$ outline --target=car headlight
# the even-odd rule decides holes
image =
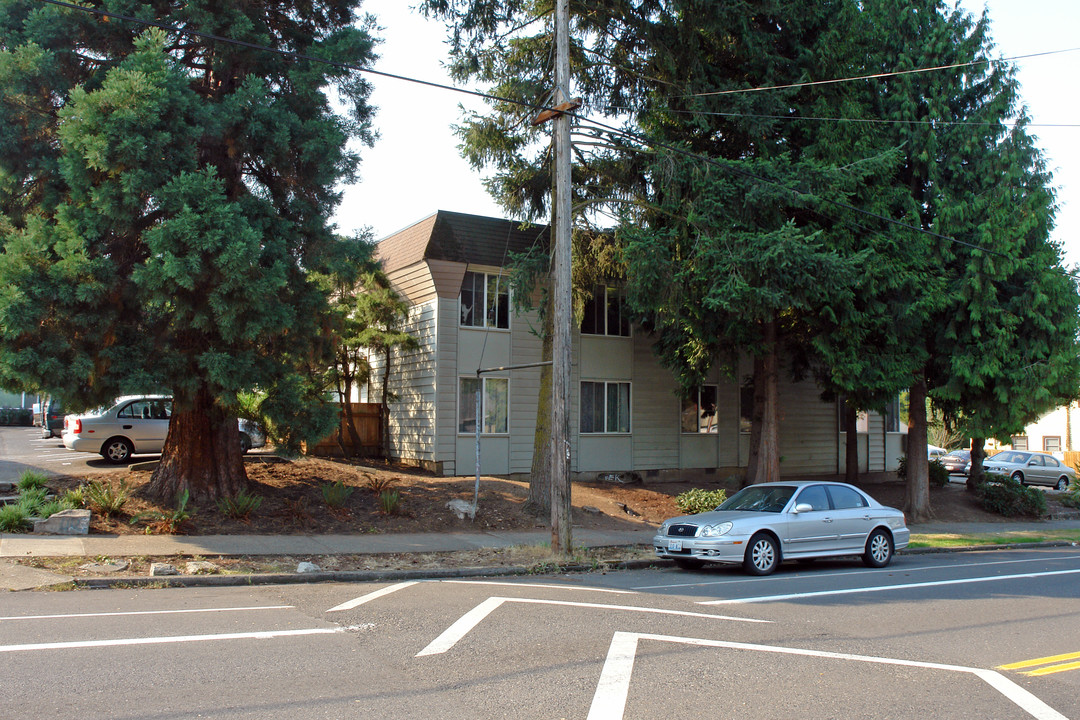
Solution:
[[[670,526],[670,521],[664,521],[660,526],[658,530],[658,534],[665,535],[667,534]]]
[[[698,537],[714,537],[721,536],[729,532],[732,528],[732,522],[721,522],[723,523],[706,525],[701,527],[698,533]]]

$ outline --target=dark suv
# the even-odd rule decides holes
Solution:
[[[42,411],[42,438],[58,437],[62,434],[64,423],[64,410],[61,404],[55,400],[50,400],[44,404]]]

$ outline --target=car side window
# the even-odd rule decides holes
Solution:
[[[1053,467],[1059,467],[1060,465],[1059,461],[1055,458],[1051,456],[1043,456],[1043,461],[1046,466]]]
[[[139,418],[143,417],[142,413],[145,403],[139,402],[131,402],[117,413],[117,418],[130,419]]]
[[[828,486],[828,492],[831,497],[834,508],[838,510],[865,507],[867,504],[864,498],[856,491],[850,488],[839,486]]]
[[[1028,466],[1040,466],[1045,465],[1043,461],[1042,456],[1037,455],[1033,455],[1028,462]]]
[[[830,509],[829,499],[824,486],[818,485],[813,485],[803,489],[796,502],[799,504],[806,503],[812,506],[814,511],[821,511]]]

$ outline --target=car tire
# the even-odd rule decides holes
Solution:
[[[865,565],[874,568],[882,568],[887,566],[891,561],[894,551],[892,536],[885,530],[878,528],[871,533],[867,540],[862,558]]]
[[[754,535],[749,542],[744,556],[743,567],[748,574],[762,576],[772,574],[781,562],[780,550],[777,541],[770,535],[763,532]]]
[[[1011,479],[1017,481],[1021,485],[1025,487],[1026,483],[1024,479],[1024,475],[1020,471],[1016,471],[1011,475]]]
[[[1063,476],[1058,479],[1055,489],[1059,491],[1064,491],[1068,488],[1069,480],[1066,476]]]
[[[125,438],[119,437],[109,439],[102,447],[101,454],[107,462],[114,464],[122,464],[130,460],[133,453],[133,447],[130,441]]]
[[[703,560],[684,558],[674,558],[674,562],[677,567],[683,570],[696,570],[702,568],[705,564]]]
[[[240,445],[242,454],[247,454],[252,446],[252,442],[250,436],[246,433],[241,432],[240,435]]]

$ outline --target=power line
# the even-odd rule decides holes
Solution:
[[[307,61],[353,71],[380,76],[527,108],[534,111],[556,109],[543,104],[539,105],[482,92],[372,69],[326,59],[294,51],[280,49],[192,29],[184,28],[104,10],[77,5],[59,0],[38,0],[43,3],[160,29],[177,34],[189,35],[223,43],[276,54],[283,57]],[[685,157],[698,160],[743,177],[783,189],[795,195],[816,196],[755,173],[732,167],[715,159],[628,131],[619,129],[571,111],[557,111],[573,118],[648,146],[661,148]],[[991,254],[1012,259],[1010,255],[951,237],[838,201],[822,197],[822,202],[916,232]],[[853,78],[799,84],[812,85],[875,77]],[[953,65],[894,73],[901,74],[949,68]],[[1080,277],[1061,269],[1061,273],[1076,279]],[[1069,50],[1047,52],[1040,55],[1069,52]],[[723,91],[717,94],[749,91]],[[757,88],[749,90],[779,89],[773,88]]]

